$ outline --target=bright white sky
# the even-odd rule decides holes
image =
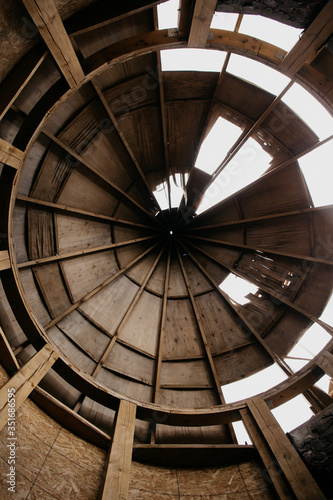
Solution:
[[[255,180],[268,168],[271,158],[251,137],[208,190],[197,212],[200,213]],[[301,158],[299,162],[315,206],[323,206],[333,203],[332,186],[333,176],[332,172],[333,140]],[[299,85],[295,83],[282,100],[289,106],[308,124],[321,140],[333,134],[333,118],[318,101]],[[197,158],[196,167],[212,174],[219,165],[240,134],[240,129],[220,117],[204,142]],[[225,53],[214,50],[180,49],[176,50],[161,51],[162,70],[214,71],[220,72],[225,59]],[[227,71],[277,95],[286,87],[290,80],[285,76],[261,63],[232,53]],[[291,49],[300,36],[301,31],[259,16],[244,15],[239,32],[270,42],[287,51]],[[246,398],[269,389],[286,378],[284,372],[275,364],[258,373],[237,382],[221,387],[227,403]],[[307,330],[288,356],[305,358],[305,361],[286,359],[292,370],[297,371],[322,349],[332,337],[319,326],[315,324]],[[285,432],[292,430],[312,416],[308,401],[301,395],[272,411]],[[246,304],[246,295],[251,292],[255,293],[257,287],[231,274],[220,286],[235,302]],[[160,29],[177,26],[179,0],[170,0],[158,6],[159,24]],[[211,27],[233,31],[237,20],[238,14],[215,13]],[[251,443],[241,422],[233,424],[240,443]],[[333,325],[333,296],[320,319]],[[181,196],[181,189],[174,187],[173,203],[179,203]],[[329,379],[326,375],[317,384],[327,392]],[[167,207],[166,195],[162,192],[155,193],[160,203]]]

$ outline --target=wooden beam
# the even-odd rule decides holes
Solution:
[[[71,88],[81,83],[85,76],[63,24],[53,0],[22,0],[22,1],[44,40],[47,46],[68,83]]]
[[[84,255],[103,251],[115,248],[131,245],[145,241],[155,238],[155,236],[148,236],[146,237],[138,238],[122,242],[90,248],[83,250],[74,251],[58,255],[51,256],[24,262],[17,264],[18,269],[39,265],[51,262],[54,262]]]
[[[298,500],[324,500],[325,497],[295,449],[281,428],[264,400],[260,398],[255,398],[247,401],[249,411],[258,429],[265,444],[265,456],[267,453],[267,446],[275,459],[275,468],[268,471],[272,480],[274,475],[284,475],[290,492],[286,493],[280,494],[280,498],[293,498],[292,492]],[[261,442],[258,449],[260,454],[262,449]],[[251,427],[249,431],[251,434]]]
[[[190,31],[192,16],[193,9],[194,5],[194,0],[179,0],[179,4],[178,25],[178,32],[180,37],[185,37],[187,38]]]
[[[328,351],[323,351],[320,356],[317,360],[317,364],[332,380],[333,378],[333,354],[332,354]]]
[[[206,46],[211,24],[215,10],[217,2],[217,0],[196,0],[194,8],[194,11],[188,41],[188,47],[198,48]]]
[[[22,367],[5,385],[0,391],[0,430],[7,424],[9,416],[9,411],[12,407],[16,410],[22,405],[31,392],[50,369],[59,356],[49,344],[47,344],[29,360],[27,364]],[[9,400],[9,394],[14,394],[10,401],[13,401],[13,407]]]
[[[131,466],[135,427],[136,405],[132,403],[124,400],[120,400],[119,409],[117,413],[114,431],[112,441],[106,461],[106,472],[101,487],[98,498],[100,500],[126,500],[128,497],[130,470]]]
[[[11,268],[11,264],[9,256],[9,252],[6,250],[2,251],[0,251],[0,271],[7,269]]]
[[[333,28],[333,0],[329,0],[311,24],[305,31],[298,42],[296,44],[288,53],[280,65],[280,70],[291,75],[297,73],[305,63],[310,62],[316,53],[332,34]]]
[[[18,362],[10,344],[1,327],[0,328],[0,359],[1,365],[5,368],[8,373],[13,374],[19,370],[20,366]]]
[[[18,149],[9,143],[4,140],[0,138],[0,162],[1,162],[17,170],[21,167],[24,156],[24,152]]]
[[[27,196],[17,195],[16,200],[25,202],[45,207],[52,208],[58,211],[62,211],[87,216],[85,217],[93,218],[101,220],[109,221],[113,223],[118,225],[122,225],[139,228],[152,229],[152,227],[148,225],[138,223],[116,218],[102,214],[92,212],[55,203],[45,201]]]

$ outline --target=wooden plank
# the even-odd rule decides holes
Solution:
[[[6,250],[2,251],[0,251],[0,271],[7,269],[11,268],[11,264],[9,256],[9,252]]]
[[[58,355],[50,345],[46,344],[38,353],[29,360],[27,364],[22,367],[6,384],[0,391],[0,430],[6,425],[9,417],[8,411],[13,406],[8,400],[8,394],[10,393],[15,394],[15,409],[17,410],[23,403],[32,391],[46,374],[58,358]]]
[[[320,48],[327,40],[331,36],[333,28],[333,0],[329,0],[314,20],[301,36],[301,38],[285,57],[280,66],[281,71],[285,72],[291,75],[297,73],[302,66],[307,62],[310,62]]]
[[[327,375],[332,379],[333,379],[333,354],[332,354],[328,351],[323,351],[319,357],[316,361],[317,365],[324,370]]]
[[[194,10],[190,31],[188,41],[188,47],[198,48],[201,47],[205,47],[208,38],[210,27],[213,17],[215,10],[216,4],[216,0],[196,0]]]
[[[1,327],[0,328],[0,359],[1,365],[5,368],[8,373],[12,374],[19,370],[20,366],[12,349]]]
[[[15,147],[4,140],[0,138],[0,162],[1,162],[17,170],[21,167],[24,156],[23,152]]]
[[[24,0],[22,1],[39,31],[70,87],[72,88],[81,83],[85,76],[63,24],[53,0]]]
[[[128,498],[129,482],[134,435],[136,410],[136,405],[125,400],[121,400],[117,414],[112,442],[106,462],[106,473],[98,496],[99,500],[124,500]]]
[[[254,398],[247,401],[249,410],[254,418],[267,444],[271,450],[278,464],[285,476],[297,499],[302,500],[324,500],[325,498],[306,466],[272,414],[265,401],[259,398]]]

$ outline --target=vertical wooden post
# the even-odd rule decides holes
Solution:
[[[101,486],[99,494],[99,500],[125,500],[128,498],[130,470],[131,466],[136,412],[136,405],[121,399],[115,423],[113,438],[110,447],[106,462],[106,470],[104,480]]]
[[[15,401],[15,411],[19,408],[33,390],[58,358],[58,355],[50,345],[46,344],[42,349],[29,360],[27,364],[22,367],[5,385],[0,391],[0,431],[8,422],[9,399],[8,394],[10,393],[16,396],[10,399]]]
[[[258,398],[248,400],[248,409],[241,411],[241,416],[253,442],[257,449],[280,498],[284,500],[289,499],[296,498],[300,500],[324,500],[325,496],[320,489],[295,449],[279,425],[263,399]]]

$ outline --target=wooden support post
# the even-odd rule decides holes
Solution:
[[[324,500],[325,497],[295,449],[281,428],[263,399],[258,397],[247,401],[248,409],[240,411],[243,421],[261,457],[263,462],[280,498],[285,499],[297,498],[299,500]]]
[[[188,47],[205,47],[209,33],[212,20],[215,10],[216,4],[216,0],[196,0],[194,10],[191,27],[189,35],[188,43]]]
[[[0,138],[0,162],[1,162],[17,170],[21,167],[21,164],[24,156],[23,152],[4,140]]]
[[[105,476],[98,496],[99,500],[126,500],[128,497],[130,470],[131,465],[136,413],[136,405],[121,399],[117,415],[113,437],[107,458]]]
[[[8,395],[10,390],[15,396],[15,409],[17,410],[22,404],[59,357],[53,348],[47,343],[40,351],[29,360],[27,364],[22,367],[6,384],[0,391],[0,430],[7,424],[8,418],[8,412],[9,408],[8,403]]]

